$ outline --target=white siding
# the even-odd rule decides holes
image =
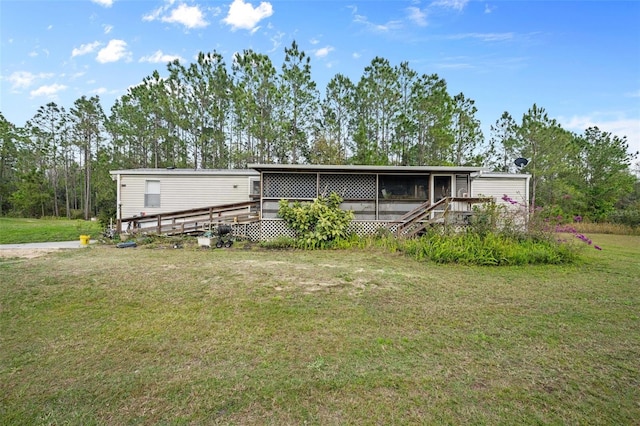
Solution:
[[[516,177],[507,176],[503,174],[497,175],[485,174],[472,180],[471,187],[471,197],[493,197],[497,203],[504,204],[510,204],[502,199],[505,194],[510,198],[524,205],[528,205],[528,180],[526,175],[519,175]]]
[[[528,189],[529,179],[529,175],[512,175],[501,173],[484,173],[472,180],[471,185],[472,191],[471,195],[475,197],[493,197],[497,204],[506,207],[507,216],[506,214],[504,224],[509,224],[525,228],[527,223],[529,194]],[[517,205],[502,199],[506,194],[509,199],[517,201]]]
[[[210,206],[249,201],[249,183],[250,177],[246,175],[204,175],[200,176],[180,175],[155,175],[151,176],[139,174],[133,175],[121,174],[120,186],[121,217],[125,218],[143,214],[147,215]],[[147,180],[160,181],[160,208],[144,208],[145,188]]]
[[[488,197],[494,197],[497,202],[502,203],[506,202],[501,199],[505,194],[517,201],[524,202],[524,195],[523,186],[524,180],[519,180],[495,179],[481,178],[473,181],[472,188],[472,196],[477,197],[483,196]]]

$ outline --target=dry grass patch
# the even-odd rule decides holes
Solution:
[[[52,252],[56,251],[58,249],[0,249],[0,263],[5,262],[12,259],[31,259],[37,257],[43,256]]]

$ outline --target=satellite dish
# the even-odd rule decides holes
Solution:
[[[521,167],[525,166],[528,164],[528,160],[524,158],[517,158],[514,162],[516,166]]]

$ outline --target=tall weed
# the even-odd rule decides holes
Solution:
[[[495,266],[504,265],[549,264],[569,263],[578,259],[578,251],[576,245],[564,244],[545,239],[522,237],[518,238],[498,233],[491,233],[479,234],[472,231],[456,234],[444,234],[431,231],[417,239],[401,240],[399,250],[418,260],[425,260],[437,263],[453,263],[469,265]]]

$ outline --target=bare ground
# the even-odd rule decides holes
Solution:
[[[39,257],[60,249],[50,249],[32,248],[30,249],[6,249],[0,250],[0,258],[20,258],[29,259]]]

